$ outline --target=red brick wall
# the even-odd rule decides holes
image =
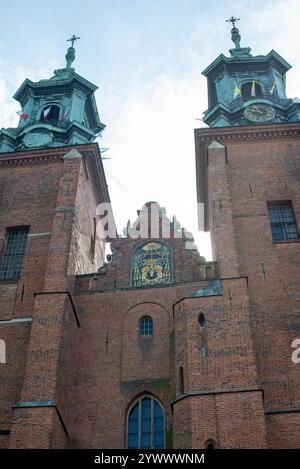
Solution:
[[[194,391],[229,390],[243,388],[257,388],[257,379],[254,349],[251,335],[247,286],[245,279],[222,280],[222,295],[199,298],[185,299],[175,306],[175,339],[176,361],[176,375],[178,376],[180,365],[184,368],[185,391],[194,392]],[[204,315],[205,320],[203,328],[199,325],[198,316],[201,311]],[[180,391],[177,386],[177,397]]]
[[[216,448],[266,448],[265,429],[265,422],[264,415],[262,411],[262,400],[260,392],[236,393],[226,393],[187,397],[174,405],[174,438],[175,448],[206,448],[209,441],[213,443]]]
[[[7,227],[26,225],[30,226],[29,234],[23,266],[22,277],[18,283],[14,317],[31,316],[34,299],[33,293],[43,288],[45,270],[49,241],[49,235],[51,231],[53,212],[55,206],[58,183],[61,167],[61,161],[56,163],[50,162],[33,165],[25,164],[8,167],[0,167],[0,188],[1,193],[0,218],[0,238],[5,236]]]
[[[270,448],[282,448],[286,449],[291,448],[291,449],[299,447],[300,419],[300,413],[288,413],[286,414],[275,414],[266,416],[266,421],[268,432],[268,439]]]
[[[72,431],[74,438],[73,444],[77,447],[108,447],[121,448],[125,446],[126,426],[126,412],[133,400],[142,393],[150,393],[157,397],[163,405],[166,413],[167,430],[169,442],[172,428],[171,402],[175,396],[174,387],[174,364],[173,303],[199,288],[203,283],[199,282],[161,288],[139,289],[78,293],[76,297],[81,325],[78,347],[78,368],[76,406],[74,413],[75,422]],[[146,314],[153,318],[154,335],[152,339],[139,337],[138,323],[140,317]]]
[[[90,177],[88,177],[83,164],[81,164],[80,171],[78,178],[76,198],[74,205],[75,215],[70,248],[70,253],[68,271],[69,275],[85,274],[89,273],[96,272],[98,268],[102,266],[105,258],[105,241],[96,236],[95,249],[94,256],[92,256],[90,251],[91,243],[91,236],[94,236],[94,217],[97,224],[100,223],[97,213],[97,204]]]
[[[71,426],[73,406],[72,400],[75,383],[75,365],[76,335],[79,329],[76,317],[76,307],[66,293],[55,294],[73,289],[75,271],[85,273],[95,269],[88,254],[89,246],[80,237],[81,233],[80,226],[92,221],[96,206],[101,200],[109,201],[101,163],[97,146],[93,145],[76,146],[89,159],[90,179],[86,178],[82,166],[82,157],[73,153],[65,158],[72,148],[49,149],[10,154],[0,154],[0,189],[1,199],[0,214],[0,240],[3,250],[6,228],[10,226],[30,225],[21,278],[14,281],[0,280],[1,311],[0,316],[0,338],[5,340],[7,348],[7,364],[0,365],[1,396],[0,403],[0,430],[11,430],[10,437],[1,435],[1,444],[11,447],[68,447],[70,439],[67,426]],[[95,252],[95,263],[103,264],[103,241],[97,240]],[[32,318],[32,322],[14,322],[18,318]],[[92,234],[93,224],[88,229]],[[49,295],[40,295],[45,290]],[[77,270],[71,270],[75,264]],[[53,406],[47,406],[53,400]],[[81,208],[86,206],[86,212]]]
[[[212,239],[216,249],[216,258],[220,264],[221,275],[227,275],[226,262],[230,263],[230,253],[236,252],[238,274],[247,276],[249,280],[250,312],[251,325],[259,382],[264,390],[264,406],[266,412],[277,411],[281,417],[268,417],[268,437],[269,445],[275,447],[278,443],[278,434],[287,430],[292,414],[280,414],[281,411],[300,412],[300,382],[299,365],[293,364],[291,358],[291,343],[300,334],[298,315],[299,311],[300,257],[300,243],[273,244],[267,208],[267,201],[291,200],[299,227],[300,222],[300,192],[299,181],[300,159],[300,127],[297,123],[287,125],[274,125],[219,129],[204,129],[196,131],[196,149],[198,187],[203,187],[198,192],[200,201],[205,202],[207,226],[211,231]],[[300,434],[295,438],[295,432],[299,431],[299,427],[291,428],[291,439],[283,438],[284,446],[292,445],[299,448]],[[214,139],[226,147],[218,151],[219,155],[208,147]],[[233,236],[227,237],[226,232],[229,220],[228,213],[232,213],[232,224]],[[212,207],[212,200],[218,200],[219,204]],[[225,186],[229,189],[226,195],[224,191]],[[208,166],[206,159],[208,154]]]
[[[184,441],[185,447],[203,448],[208,440],[214,440],[216,447],[266,447],[266,435],[262,394],[258,385],[254,349],[251,334],[247,285],[246,278],[222,280],[222,295],[200,298],[184,299],[175,306],[175,373],[177,377],[176,396],[179,401],[174,402],[174,443],[178,448]],[[184,399],[179,384],[179,368],[183,366],[184,378]],[[204,325],[200,325],[198,319],[200,311],[204,316]],[[182,429],[189,425],[189,435],[184,435]],[[182,410],[185,406],[187,410],[186,416]],[[183,405],[183,400],[189,401]]]
[[[1,194],[0,217],[0,236],[5,237],[6,228],[11,226],[26,225],[30,226],[22,272],[22,276],[20,280],[13,283],[0,280],[1,302],[0,320],[10,320],[20,318],[31,318],[34,301],[34,292],[39,291],[43,288],[45,268],[49,244],[49,232],[51,232],[52,216],[55,204],[57,189],[57,183],[61,168],[61,163],[47,162],[43,164],[30,165],[24,164],[0,167],[0,190]],[[7,361],[6,365],[0,365],[1,383],[0,413],[1,417],[0,429],[11,429],[12,407],[20,400],[20,396],[27,356],[27,350],[31,327],[31,322],[15,323],[0,323],[0,338],[6,341]],[[30,355],[33,359],[34,350]]]
[[[26,355],[31,324],[28,321],[23,323],[0,323],[0,339],[5,340],[6,346],[6,364],[0,364],[0,374],[1,378],[0,393],[0,430],[10,430],[12,415],[13,417],[12,407],[20,398],[20,394],[22,385],[24,368],[26,361]],[[8,437],[2,437],[2,441],[0,438],[0,449],[2,444],[6,446],[8,442]]]

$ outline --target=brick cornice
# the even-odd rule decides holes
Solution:
[[[82,144],[84,145],[79,145],[56,147],[47,148],[43,149],[39,149],[17,152],[9,152],[0,154],[0,167],[16,166],[23,165],[29,165],[40,164],[50,162],[55,162],[61,160],[67,152],[75,148],[81,153],[84,154],[87,152],[90,154],[95,154],[97,150],[94,144]]]
[[[24,157],[14,157],[10,158],[0,159],[0,167],[20,166],[21,165],[32,165],[39,164],[47,162],[54,162],[59,160],[62,159],[62,155],[55,155],[51,154],[51,155],[47,154],[49,155],[28,156]]]
[[[300,123],[291,123],[287,124],[245,126],[234,127],[212,128],[195,129],[195,135],[198,141],[208,143],[213,140],[222,141],[245,142],[261,140],[278,139],[300,138]]]

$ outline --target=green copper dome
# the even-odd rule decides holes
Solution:
[[[20,103],[25,119],[21,117],[17,128],[0,129],[0,152],[23,150],[42,147],[54,147],[92,142],[95,138],[106,126],[101,122],[98,113],[94,94],[97,89],[95,85],[76,73],[71,65],[75,58],[75,51],[73,44],[78,37],[74,36],[69,40],[73,43],[68,49],[66,56],[66,68],[54,70],[54,75],[49,79],[41,80],[35,83],[28,79],[24,81],[13,97]]]
[[[291,67],[278,53],[273,50],[266,55],[252,56],[250,47],[240,47],[241,38],[239,30],[234,23],[239,20],[233,17],[227,21],[232,22],[231,38],[235,45],[230,51],[230,58],[222,54],[201,73],[207,77],[208,89],[208,108],[204,115],[203,121],[211,127],[222,127],[255,124],[296,122],[300,120],[300,101],[296,99],[288,99],[286,95],[286,83],[285,79],[286,73]]]

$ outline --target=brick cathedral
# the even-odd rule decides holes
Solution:
[[[300,366],[292,361],[292,343],[300,334],[300,249],[298,228],[300,221],[300,101],[286,97],[285,78],[290,66],[274,49],[266,55],[252,56],[250,47],[241,47],[239,31],[232,17],[232,38],[234,45],[228,57],[222,54],[204,71],[208,86],[208,109],[204,114],[205,128],[195,129],[197,202],[203,204],[205,229],[211,233],[214,260],[208,263],[197,251],[190,236],[156,202],[148,202],[138,213],[136,222],[128,223],[124,236],[116,235],[113,214],[99,213],[99,206],[109,206],[110,200],[99,146],[92,141],[105,127],[100,121],[94,95],[97,87],[75,72],[72,66],[75,56],[74,43],[67,51],[65,68],[56,70],[51,78],[36,82],[26,79],[14,96],[21,106],[19,126],[0,130],[0,448],[300,448]],[[106,242],[111,242],[111,255],[105,256]],[[157,215],[156,229],[152,230],[153,212]],[[133,236],[143,227],[143,236]]]

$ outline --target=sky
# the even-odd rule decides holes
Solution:
[[[71,0],[44,2],[39,0],[7,1],[1,0],[0,57],[0,127],[17,126],[18,120],[15,111],[21,108],[11,97],[26,77],[34,81],[52,76],[53,69],[65,67],[66,39],[76,33],[81,39],[76,44],[76,59],[73,65],[78,73],[97,85],[96,98],[101,121],[107,126],[99,142],[100,148],[110,148],[102,155],[110,159],[103,160],[115,217],[120,235],[128,220],[134,221],[137,216],[136,212],[145,202],[154,200],[164,207],[170,219],[175,213],[182,226],[193,233],[200,253],[209,260],[211,256],[209,234],[198,232],[194,140],[194,129],[205,125],[199,121],[207,107],[206,79],[200,74],[221,52],[229,56],[228,49],[234,46],[230,38],[230,25],[224,21],[233,15],[240,18],[238,25],[242,37],[241,46],[251,46],[253,55],[265,55],[273,48],[293,66],[287,77],[287,96],[293,98],[300,95],[299,11],[300,0],[256,0],[228,1],[205,0]]]

